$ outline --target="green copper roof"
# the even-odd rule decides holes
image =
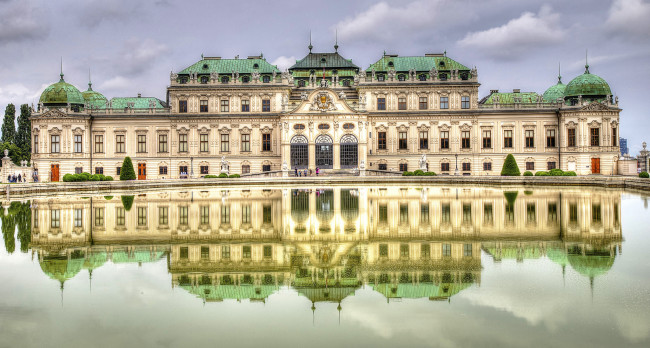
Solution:
[[[44,90],[40,97],[39,102],[47,106],[49,104],[68,104],[84,105],[85,101],[80,91],[74,86],[65,82],[63,78],[63,74],[62,73],[60,81],[49,86]]]
[[[565,85],[559,80],[557,84],[550,87],[544,92],[543,97],[544,102],[557,102],[558,98],[564,98],[565,94],[566,85]]]
[[[92,90],[92,83],[90,83],[87,91],[82,92],[82,95],[86,103],[87,104],[94,108],[102,108],[106,106],[107,98],[99,92]]]
[[[294,65],[289,68],[289,72],[295,69],[312,69],[316,70],[325,68],[328,69],[335,69],[349,68],[358,70],[360,68],[351,62],[352,61],[341,56],[338,52],[332,53],[310,53],[302,59],[297,61]]]
[[[488,96],[481,100],[480,104],[485,104],[489,105],[493,104],[496,99],[495,97],[498,96],[499,102],[501,104],[514,104],[515,97],[520,97],[521,99],[520,103],[525,104],[529,104],[536,103],[538,99],[538,94],[534,92],[504,93],[500,93],[492,93]]]
[[[61,257],[45,258],[40,264],[42,271],[52,279],[60,281],[62,283],[69,279],[73,278],[76,274],[80,272],[84,264],[84,258],[69,258],[65,257]]]
[[[207,284],[194,286],[186,285],[181,285],[180,287],[197,297],[204,299],[206,302],[215,301],[220,301],[227,299],[244,300],[242,299],[262,300],[267,298],[277,290],[277,287],[273,285],[262,285],[258,286],[250,285],[217,285]]]
[[[402,283],[398,284],[382,284],[372,285],[372,289],[382,294],[387,298],[408,298],[412,299],[423,298],[447,298],[457,294],[461,291],[471,286],[473,283],[443,283],[439,285],[431,283],[420,283],[416,284],[408,283]]]
[[[565,97],[592,96],[606,96],[612,94],[609,86],[605,80],[598,76],[590,73],[587,64],[584,74],[580,75],[567,84],[565,91]]]
[[[152,252],[148,250],[138,250],[131,252],[123,251],[119,251],[113,252],[111,260],[115,263],[139,263],[154,262],[162,259],[165,254],[165,251],[156,251]]]
[[[122,109],[128,107],[129,103],[133,103],[133,109],[150,109],[150,102],[154,103],[156,109],[161,109],[165,107],[162,101],[156,98],[152,97],[117,97],[111,99],[111,105],[113,109]],[[105,108],[105,104],[103,107]]]
[[[370,66],[366,71],[370,72],[373,68],[379,72],[384,72],[394,68],[396,72],[406,72],[412,69],[414,69],[419,72],[428,72],[434,67],[439,71],[448,71],[452,70],[469,71],[469,68],[452,59],[445,56],[419,56],[401,57],[393,55],[385,55],[379,60]]]
[[[587,255],[577,255],[569,254],[568,259],[570,266],[579,273],[590,278],[605,274],[610,270],[613,265],[615,260],[615,256]]]
[[[279,73],[280,71],[277,67],[272,65],[262,58],[237,59],[205,58],[177,73],[180,75],[193,73],[202,74],[209,74],[213,72],[216,72],[220,74],[232,74],[233,71],[242,74],[249,74],[255,71],[259,72],[261,74],[274,72]]]

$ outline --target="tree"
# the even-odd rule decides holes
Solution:
[[[513,155],[512,154],[508,154],[504,162],[503,167],[501,173],[502,176],[518,176],[520,175],[520,171]]]
[[[2,127],[2,136],[1,141],[4,142],[14,143],[15,133],[16,133],[15,124],[15,107],[13,104],[9,104],[6,108],[3,122]]]
[[[23,104],[20,108],[20,115],[18,119],[18,128],[15,137],[15,143],[22,151],[23,155],[23,159],[29,161],[31,158],[31,124],[29,118],[31,115],[31,109],[27,104]]]
[[[0,157],[4,157],[4,151],[5,149],[9,150],[9,156],[14,164],[19,165],[24,156],[22,149],[18,147],[15,143],[5,142],[4,143],[0,143]]]
[[[136,178],[135,172],[133,166],[131,159],[127,156],[124,160],[120,171],[120,180],[135,180]]]

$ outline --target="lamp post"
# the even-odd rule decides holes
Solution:
[[[458,164],[458,154],[455,154],[456,164],[455,169],[455,173],[453,174],[457,176],[459,175]]]

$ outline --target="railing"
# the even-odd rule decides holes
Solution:
[[[402,172],[397,171],[379,170],[370,169],[366,169],[366,175],[369,176],[402,176]]]
[[[268,171],[255,173],[251,173],[241,174],[240,177],[243,178],[247,178],[268,177],[281,177],[282,175],[282,171],[280,170],[276,170],[278,171]]]

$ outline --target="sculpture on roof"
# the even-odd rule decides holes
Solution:
[[[429,72],[430,77],[432,81],[435,81],[437,77],[438,73],[437,69],[434,67],[432,67]]]
[[[254,82],[258,82],[260,78],[260,73],[257,71],[253,71],[251,75],[252,79]]]
[[[272,80],[275,81],[277,73],[275,70],[272,72]]]
[[[211,72],[210,77],[213,81],[218,81],[219,79],[219,73],[217,72]]]
[[[170,71],[170,80],[172,81],[176,81],[178,77],[178,74],[177,74],[172,71],[171,73]]]
[[[388,75],[389,79],[392,80],[395,78],[396,74],[396,73],[395,69],[391,68],[390,70],[389,68]]]
[[[375,80],[376,76],[376,72],[374,68],[374,66],[371,71],[372,76],[372,80]]]

